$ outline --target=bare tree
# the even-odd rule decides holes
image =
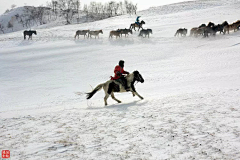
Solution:
[[[44,14],[44,13],[46,9],[46,8],[41,6],[37,8],[36,9],[36,16],[41,26],[43,23],[45,22],[43,22]]]
[[[11,5],[11,9],[13,9],[17,6],[14,4],[13,4]]]
[[[4,35],[4,27],[1,23],[0,25],[0,29],[3,33]]]
[[[57,1],[53,1],[53,0],[51,2],[47,2],[47,5],[45,5],[49,8],[51,8],[51,10],[47,10],[46,13],[46,14],[48,17],[48,21],[53,21],[51,20],[55,21],[57,18],[57,8],[56,10],[57,6]],[[56,16],[53,16],[54,14]],[[53,17],[53,20],[52,18]]]
[[[135,5],[131,2],[129,2],[126,0],[124,2],[127,14],[136,14],[137,10],[137,4]]]
[[[133,6],[133,10],[136,16],[137,12],[137,4]]]
[[[85,3],[83,10],[83,11],[86,15],[86,18],[88,22],[88,20],[89,12],[88,7]]]
[[[120,14],[123,15],[125,11],[124,12],[123,3],[121,2],[119,2],[119,6]]]
[[[116,2],[113,1],[109,2],[108,8],[109,14],[110,12],[110,16],[113,16],[114,8],[115,3]]]
[[[9,21],[7,26],[8,28],[12,28],[12,32],[13,30],[13,24]]]
[[[7,13],[11,10],[8,9],[3,13]]]
[[[77,3],[75,2],[79,0],[58,0],[57,3],[58,1],[58,7],[61,11],[61,12],[64,16],[66,20],[66,24],[70,24],[74,14],[77,13],[74,10],[74,4],[75,4]]]
[[[78,15],[77,19],[77,23],[79,23],[80,19],[79,15],[80,5],[80,0],[76,0],[75,5],[76,7],[75,8],[77,11],[77,15]]]
[[[56,14],[57,7],[58,3],[59,2],[55,1],[52,0],[52,8],[54,13]]]

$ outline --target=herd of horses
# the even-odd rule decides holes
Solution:
[[[139,24],[133,23],[130,25],[129,29],[125,28],[126,29],[119,29],[110,31],[109,36],[109,38],[113,38],[115,36],[117,38],[119,38],[123,36],[121,35],[125,35],[125,37],[130,34],[133,34],[132,30],[135,30],[136,32],[136,28],[138,28],[138,32],[141,28],[142,30],[141,29],[140,34],[138,35],[143,37],[144,34],[145,38],[147,35],[149,39],[149,34],[152,34],[152,30],[150,29],[143,29],[143,24],[145,24],[144,20],[143,22],[142,20]],[[98,37],[99,39],[99,33],[101,33],[103,34],[102,30],[93,31],[87,30],[77,30],[75,35],[74,37],[76,40],[77,36],[79,40],[79,35],[83,35],[84,37],[91,38],[93,34],[96,37],[94,38]]]
[[[239,20],[235,22],[231,24],[230,24],[226,21],[225,21],[221,24],[219,24],[215,25],[213,22],[209,22],[206,26],[206,24],[202,24],[198,27],[195,27],[190,30],[190,36],[194,36],[196,37],[201,36],[206,37],[211,36],[215,36],[218,31],[220,34],[224,34],[228,33],[228,35],[230,31],[234,31],[235,32],[239,30],[240,26],[240,20]],[[109,35],[109,39],[114,37],[119,38],[123,36],[121,35],[125,35],[125,37],[130,34],[133,34],[133,29],[135,32],[137,27],[139,32],[140,29],[140,32],[138,36],[143,37],[147,37],[147,35],[149,39],[149,35],[152,34],[152,29],[144,29],[143,26],[146,23],[142,20],[139,24],[133,23],[130,25],[129,29],[125,28],[126,29],[119,29],[110,31]],[[75,35],[74,37],[75,39],[81,35],[82,35],[87,38],[92,38],[92,36],[94,36],[96,40],[97,36],[99,39],[99,33],[103,34],[103,31],[101,30],[89,31],[91,30],[77,30]],[[176,31],[176,32],[174,36],[186,36],[188,31],[186,28],[181,28]],[[27,39],[32,39],[33,34],[37,35],[37,32],[34,30],[28,30],[30,31],[25,30],[23,33],[24,35],[24,40],[28,34],[29,38]]]
[[[229,31],[233,31],[235,32],[239,30],[240,24],[240,20],[239,20],[235,22],[231,24],[230,24],[226,21],[225,21],[221,24],[219,24],[215,25],[214,23],[210,22],[206,25],[207,24],[202,24],[198,27],[195,27],[190,30],[190,36],[194,36],[196,37],[201,36],[206,37],[211,36],[215,36],[218,31],[220,34],[224,34],[228,33],[229,35]],[[185,36],[187,35],[187,29],[185,28],[181,28],[177,30],[174,36],[180,36],[178,35]]]
[[[130,25],[129,29],[125,28],[126,29],[119,29],[110,31],[109,36],[109,38],[115,37],[118,38],[122,37],[122,35],[125,35],[125,37],[130,34],[133,34],[132,30],[134,30],[135,30],[135,32],[137,27],[139,32],[140,29],[140,34],[138,35],[142,37],[144,36],[149,38],[149,34],[152,34],[152,30],[150,29],[143,29],[143,24],[145,24],[144,20],[143,22],[142,20],[139,24],[133,23]],[[92,38],[92,36],[94,36],[96,40],[97,36],[99,39],[99,35],[100,33],[103,34],[103,32],[102,30],[98,30],[92,31],[88,29],[89,30],[77,30],[74,37],[75,39],[78,38],[78,40],[80,35],[84,36],[84,38]],[[27,39],[32,39],[32,35],[34,34],[37,35],[37,32],[34,30],[26,30],[23,32],[24,38],[25,41],[27,35],[30,37]]]

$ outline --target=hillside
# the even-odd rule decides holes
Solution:
[[[151,8],[138,13],[146,23],[143,28],[152,28],[153,34],[148,38],[138,37],[139,32],[135,31],[127,37],[109,39],[109,31],[121,28],[129,28],[130,24],[134,22],[136,17],[127,15],[107,19],[99,21],[74,25],[54,26],[50,25],[37,29],[37,35],[33,35],[32,40],[23,40],[22,30],[16,32],[0,35],[0,104],[0,148],[10,150],[12,159],[38,160],[43,159],[62,159],[66,160],[79,159],[129,159],[174,160],[185,159],[189,160],[240,159],[239,149],[240,145],[240,107],[240,87],[240,62],[239,46],[240,36],[239,31],[224,35],[218,34],[214,37],[205,38],[199,37],[179,37],[174,37],[176,30],[182,27],[189,29],[211,21],[218,25],[226,20],[230,23],[240,19],[240,1],[193,1]],[[135,85],[138,92],[145,100],[141,100],[130,93],[116,93],[115,96],[123,102],[118,104],[109,97],[108,106],[104,106],[104,94],[102,90],[96,93],[90,100],[86,100],[85,93],[91,91],[95,86],[108,80],[113,74],[113,70],[120,59],[125,59],[125,70],[131,72],[138,70],[146,81]],[[74,36],[77,29],[104,30],[99,39],[85,39],[81,37],[75,40]]]
[[[61,10],[57,10],[57,14],[53,13],[51,9],[47,7],[22,6],[24,7],[19,7],[11,10],[8,12],[1,15],[0,16],[0,34],[9,33],[24,30],[34,30],[38,29],[49,28],[58,26],[62,26],[66,25],[66,19],[61,13],[60,15]],[[77,13],[73,15],[72,19],[70,20],[72,24],[79,24],[83,23],[96,21],[102,19],[108,18],[108,15],[100,14],[98,15],[94,13],[89,13],[89,17],[83,11],[79,11],[79,16]],[[1,29],[1,26],[3,26],[3,29]],[[9,27],[9,23],[11,24]],[[79,18],[79,20],[76,19]]]

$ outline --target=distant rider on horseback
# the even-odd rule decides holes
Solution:
[[[139,19],[141,16],[138,16],[136,19],[136,22],[135,22],[140,28],[140,24]]]
[[[124,70],[124,61],[122,60],[120,60],[119,63],[120,64],[116,66],[114,70],[115,76],[111,78],[111,80],[115,80],[119,82],[124,86],[126,91],[129,91],[130,89],[127,85],[127,81],[124,75],[125,74],[127,74],[128,76],[129,72],[125,71]]]

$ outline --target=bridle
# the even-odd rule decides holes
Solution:
[[[141,79],[139,72],[136,77],[134,75],[136,84],[135,85],[139,82],[141,82],[142,78]]]

